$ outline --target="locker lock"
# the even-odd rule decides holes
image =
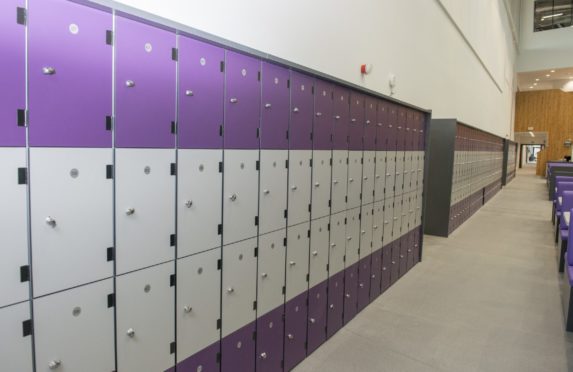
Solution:
[[[291,266],[295,266],[296,264],[296,262],[292,261],[290,261],[289,264]]]
[[[235,194],[233,194],[229,196],[229,198],[231,201],[235,201],[237,199],[237,195]]]
[[[371,123],[371,121],[370,120],[366,120],[366,123],[367,125]]]
[[[397,220],[399,218],[397,217],[393,217],[393,220]]]
[[[410,249],[406,250],[409,252],[412,252],[412,250]]]
[[[56,72],[55,68],[46,66],[42,68],[42,71],[44,75],[54,75]]]
[[[392,175],[390,173],[386,173],[387,178],[388,177]]]
[[[364,284],[362,283],[359,284],[360,288],[364,288]]]
[[[352,117],[351,122],[355,123],[353,122],[356,122],[356,120],[357,119],[353,118]]]
[[[314,318],[311,318],[309,319],[310,323],[314,324],[316,321]]]
[[[333,248],[337,246],[336,245],[335,243],[331,243],[331,247]]]
[[[129,328],[126,332],[126,335],[130,337],[131,338],[133,338],[135,334],[135,330],[133,328]]]
[[[389,223],[386,219],[384,222],[384,224],[388,224]]]
[[[317,181],[314,185],[315,187],[319,187],[320,185],[319,181],[318,183]]]
[[[125,83],[126,87],[130,88],[135,86],[135,82],[131,80],[127,80]]]
[[[53,228],[55,228],[57,224],[55,219],[49,216],[46,219],[46,223]]]
[[[371,276],[372,279],[376,278],[376,276],[377,275],[373,274]]]
[[[361,230],[361,233],[364,234],[365,234],[366,231],[365,230]]]
[[[272,107],[271,103],[267,103],[263,106],[266,108],[271,108]]]
[[[375,176],[377,179],[381,177],[380,176],[379,174],[375,174],[377,175]]]
[[[190,200],[188,200],[185,202],[185,206],[188,208],[191,208],[193,204],[194,203]]]
[[[346,298],[350,298],[351,296],[348,292],[345,296]]]
[[[339,114],[338,116],[337,114],[335,117],[336,120],[339,120],[340,118]]]
[[[373,227],[375,230],[379,227],[377,225],[373,225]]]
[[[334,304],[332,304],[328,307],[331,309],[334,309]]]
[[[232,287],[228,287],[227,289],[227,293],[229,293],[229,294],[234,292],[234,288]]]
[[[400,255],[400,258],[403,259],[404,257],[404,255]]]
[[[338,184],[338,181],[337,180],[333,180],[333,184],[336,184],[334,185]]]
[[[61,360],[53,360],[48,363],[48,365],[49,369],[53,370],[58,368],[61,364]]]
[[[292,334],[288,334],[288,336],[287,336],[289,340],[293,340],[294,339],[294,335]]]
[[[298,107],[294,107],[293,112],[297,113],[298,111],[299,113],[299,108]]]
[[[237,103],[238,101],[238,99],[236,98],[231,98],[230,101],[232,103]]]
[[[268,274],[266,273],[262,273],[261,276],[263,279],[266,278],[267,278]]]
[[[190,313],[192,311],[192,307],[188,305],[186,307],[185,305],[183,309],[185,313]]]
[[[319,117],[323,116],[322,115],[322,113],[320,112],[316,112],[316,116]]]
[[[135,213],[135,209],[133,208],[128,208],[125,213],[129,216],[129,215],[133,215]]]
[[[264,189],[263,192],[266,196],[267,195],[270,193],[270,190],[266,189]]]
[[[312,254],[313,256],[317,256],[318,252],[317,251],[313,251]]]
[[[353,239],[351,238],[353,237],[349,236],[347,237],[347,241],[349,241]]]
[[[194,95],[193,91],[189,90],[186,90],[185,95],[188,96],[192,96]]]
[[[296,191],[298,187],[296,185],[292,185],[294,186],[291,186],[291,190],[295,191],[295,189]]]
[[[267,356],[266,352],[262,352],[260,355],[260,356],[262,359],[266,359],[267,357]]]
[[[349,182],[351,183],[355,180],[353,178],[349,178]]]
[[[366,176],[362,179],[367,180],[368,180],[368,177]]]

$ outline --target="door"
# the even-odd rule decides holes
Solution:
[[[370,286],[370,303],[374,300],[380,295],[381,291],[382,264],[382,257],[383,249],[381,248],[373,251],[372,256],[371,263]]]
[[[175,129],[174,131],[176,96],[176,62],[173,58],[173,49],[176,45],[176,37],[174,33],[123,17],[117,15],[115,24],[115,146],[123,148],[173,148],[175,144]],[[153,105],[148,104],[153,101]]]
[[[391,278],[392,258],[392,242],[382,248],[382,252],[381,257],[382,255],[381,270],[381,294],[390,287]]]
[[[0,188],[3,192],[0,197],[0,237],[0,285],[0,307],[26,300],[29,296],[29,275],[27,215],[27,187],[26,148],[0,148],[0,171],[4,176],[0,178]]]
[[[366,257],[366,256],[371,254],[373,246],[373,205],[369,204],[361,208],[360,221],[360,258]]]
[[[386,169],[386,151],[376,151],[375,169],[374,182],[374,201],[382,201],[385,197],[385,191]]]
[[[409,193],[411,190],[411,179],[412,157],[412,152],[410,151],[405,151],[404,165],[403,176],[403,187],[404,193]]]
[[[331,215],[330,222],[330,235],[329,268],[329,277],[330,277],[339,272],[343,271],[344,267],[344,259],[346,252],[346,212],[340,212],[340,213]]]
[[[328,303],[327,299],[328,293],[328,281],[321,282],[322,283],[310,288],[308,294],[309,305],[308,308],[308,319],[307,342],[307,353],[310,354],[320,346],[326,339],[327,315],[327,307]]]
[[[179,204],[177,210],[178,222],[178,257],[183,257],[221,246],[221,234],[220,227],[222,223],[221,197],[222,187],[222,163],[223,151],[215,149],[203,149],[185,150],[178,150],[177,200]]]
[[[113,173],[111,168],[113,161],[112,151],[107,149],[79,149],[34,148],[30,149],[31,177],[34,187],[31,188],[31,221],[33,248],[34,295],[39,296],[99,280],[113,275]]]
[[[396,153],[395,174],[395,178],[394,191],[395,195],[400,195],[404,193],[404,184],[405,158],[404,151],[397,151]]]
[[[345,325],[356,316],[357,311],[358,301],[358,268],[359,264],[357,262],[353,264],[346,267],[344,274],[344,306],[343,321]]]
[[[398,239],[401,235],[402,220],[403,202],[402,195],[398,196],[395,196],[394,199],[393,218],[392,216],[393,222],[393,228],[392,235],[394,240]]]
[[[113,30],[112,14],[79,4],[50,0],[31,0],[29,4],[29,12],[35,17],[29,24],[28,51],[28,72],[30,121],[29,142],[31,146],[56,147],[111,147],[112,143],[111,127],[107,127],[112,113],[112,42],[106,43],[106,32]],[[46,52],[55,50],[59,51],[55,53]]]
[[[372,249],[374,250],[382,248],[383,244],[384,215],[384,201],[380,201],[373,204],[372,227]]]
[[[288,226],[296,225],[310,220],[310,212],[311,180],[312,167],[311,169],[312,150],[291,150],[289,153],[289,179],[288,214]]]
[[[314,112],[314,105],[313,88],[314,79],[309,76],[297,72],[291,71],[291,109],[289,135],[289,149],[294,150],[312,150],[312,132]]]
[[[175,295],[174,263],[170,262],[142,270],[122,275],[116,278],[117,369],[121,371],[131,372],[147,370],[164,371],[174,366],[175,338],[175,321],[174,317]]]
[[[174,259],[175,253],[175,177],[174,173],[175,151],[163,149],[116,149],[116,230],[117,258],[116,269],[118,274],[124,273]]]
[[[32,339],[32,326],[30,314],[30,305],[28,301],[22,303],[6,307],[0,308],[0,329],[3,329],[0,333],[0,343],[2,346],[0,349],[0,360],[2,360],[2,369],[8,371],[33,372]]]
[[[331,194],[330,190],[331,172],[332,168],[331,166],[332,154],[330,150],[313,150],[313,157],[312,182],[312,201],[311,216],[314,219],[330,215]]]
[[[288,167],[288,150],[261,150],[260,155],[261,159],[260,164],[259,221],[259,234],[265,234],[269,232],[284,228],[286,226],[287,208]]]
[[[257,235],[258,192],[259,174],[258,168],[259,154],[259,150],[224,150],[224,182],[223,205],[223,245],[253,237]]]
[[[346,202],[347,196],[348,152],[345,150],[334,150],[332,157],[332,176],[331,199],[331,213],[337,213],[346,210],[347,204]]]
[[[389,244],[393,241],[393,236],[394,214],[394,200],[395,199],[392,198],[384,200],[383,234],[383,239],[382,246],[385,246]]]
[[[267,62],[262,62],[262,102],[261,119],[260,142],[261,149],[268,149],[283,150],[288,149],[288,138],[289,120],[290,100],[289,77],[289,70],[283,67]]]
[[[259,317],[256,323],[257,340],[256,351],[256,371],[281,371],[283,366],[284,328],[284,304]]]
[[[378,100],[377,98],[366,96],[365,101],[365,111],[364,134],[364,138],[363,143],[364,147],[364,151],[377,151],[377,121],[378,111],[377,113]]]
[[[285,303],[285,334],[284,357],[284,369],[289,371],[306,357],[307,341],[307,322],[308,293],[305,291]]]
[[[360,240],[361,236],[360,231],[360,208],[357,208],[346,211],[346,241],[345,266],[348,267],[358,262],[360,253]]]
[[[311,221],[310,257],[309,270],[309,288],[314,287],[326,281],[328,274],[329,242],[329,216],[314,220]]]
[[[286,301],[288,302],[300,294],[308,290],[308,281],[310,238],[310,222],[298,225],[289,227],[287,231],[287,245],[286,268]]]
[[[178,108],[178,148],[183,149],[221,149],[223,144],[222,129],[224,118],[224,67],[225,53],[223,49],[191,38],[179,35],[178,40],[179,79]]]
[[[359,207],[361,205],[362,179],[362,168],[363,156],[362,151],[349,151],[348,166],[347,206],[348,209],[353,208]]]
[[[344,299],[344,270],[330,276],[329,275],[328,286],[328,296],[327,319],[327,338],[329,338],[337,332],[342,327],[343,323]]]
[[[35,359],[38,370],[46,370],[56,369],[61,365],[65,370],[76,371],[110,371],[115,369],[115,353],[113,341],[114,335],[114,318],[113,299],[114,288],[112,279],[105,280],[44,297],[34,300]]]
[[[314,106],[315,112],[313,130],[313,150],[332,150],[332,145],[333,115],[333,86],[331,83],[317,79],[315,82],[315,97]]]
[[[333,116],[334,120],[332,134],[332,144],[334,150],[348,150],[348,127],[350,112],[349,99],[350,101],[350,92],[348,89],[335,85],[333,93]]]
[[[386,176],[385,185],[385,199],[391,198],[395,194],[396,184],[396,151],[390,151],[386,153],[386,169],[385,178]],[[396,195],[400,192],[396,191]]]
[[[371,204],[374,200],[375,173],[376,161],[376,151],[365,151],[363,157],[362,187],[361,196],[361,205]]]
[[[352,90],[350,98],[350,119],[348,123],[349,126],[348,133],[349,142],[348,143],[350,151],[363,151],[363,136],[365,120],[364,118],[365,112],[365,96]]]
[[[371,273],[372,255],[370,254],[363,258],[359,261],[358,270],[358,312],[362,311],[370,302],[370,297]]]

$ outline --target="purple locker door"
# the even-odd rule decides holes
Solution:
[[[404,151],[405,149],[406,134],[407,116],[407,109],[400,106],[397,110],[397,137],[396,135],[397,141],[397,151]]]
[[[358,297],[357,299],[358,283],[358,263],[356,263],[345,269],[344,274],[344,306],[343,321],[345,325],[356,316],[357,311]]]
[[[186,149],[217,149],[222,148],[222,129],[224,113],[223,109],[224,99],[224,73],[223,69],[225,56],[223,49],[187,37],[179,36],[179,90],[178,147]]]
[[[397,151],[398,137],[398,106],[395,104],[388,103],[387,123],[386,127],[388,131],[387,135],[388,141],[387,140],[388,146],[387,151]]]
[[[328,297],[327,320],[327,337],[329,338],[337,332],[343,326],[344,281],[343,283],[344,275],[344,271],[335,274],[328,279]]]
[[[308,355],[315,350],[326,340],[327,314],[327,290],[328,282],[324,281],[309,290],[308,324],[307,351]]]
[[[406,115],[405,127],[404,136],[404,150],[407,151],[413,151],[413,138],[414,128],[413,129],[414,118],[413,120],[414,111],[409,109],[405,109]]]
[[[414,265],[414,249],[416,230],[412,230],[408,233],[408,237],[407,260],[407,271],[409,271]]]
[[[407,265],[407,251],[409,247],[410,239],[409,234],[407,233],[400,238],[400,245],[399,266],[399,276],[402,277],[407,271],[408,270]]]
[[[260,145],[262,149],[288,149],[289,103],[290,105],[289,80],[289,73],[288,69],[266,62],[262,62],[262,109],[261,118]]]
[[[284,306],[280,307],[271,311],[257,319],[257,335],[256,370],[260,372],[269,372],[282,371],[283,353],[284,322],[283,318],[284,312]]]
[[[425,122],[426,118],[425,114],[420,113],[419,116],[419,127],[418,131],[420,138],[419,145],[420,147],[420,151],[423,151],[426,147],[425,140],[426,142],[426,131]]]
[[[363,148],[362,140],[364,132],[364,121],[365,110],[364,106],[365,96],[357,92],[352,91],[350,98],[350,117],[348,123],[349,128],[348,131],[348,136],[349,140],[348,142],[349,150],[362,150]]]
[[[313,130],[313,148],[316,150],[328,150],[332,149],[332,140],[331,140],[333,125],[333,101],[332,97],[333,93],[333,84],[320,80],[316,80],[315,85],[315,114]]]
[[[314,111],[313,85],[314,81],[311,77],[295,72],[291,72],[291,110],[289,136],[289,149],[297,149],[308,150],[312,149],[312,130]]]
[[[420,225],[415,231],[415,235],[413,247],[414,259],[414,265],[416,265],[421,259],[421,250],[423,235],[422,227]]]
[[[387,102],[383,100],[378,100],[378,107],[376,119],[376,151],[388,151],[388,137],[389,131],[388,124],[390,115],[389,114],[389,106]]]
[[[332,137],[333,139],[332,144],[334,150],[344,150],[348,149],[348,132],[349,110],[349,105],[350,93],[348,89],[335,85],[333,95],[333,116],[334,120]]]
[[[224,145],[226,149],[259,149],[259,144],[258,133],[260,113],[260,101],[261,97],[260,84],[260,62],[258,59],[233,52],[227,51],[226,60],[226,101],[225,105],[226,115],[226,119],[224,131]]]
[[[176,86],[176,63],[173,58],[173,49],[176,45],[176,37],[174,33],[129,19],[118,16],[116,22],[116,128],[115,132],[116,147],[129,148],[173,148],[175,144],[175,136],[173,132],[173,124],[175,120]]]
[[[368,255],[359,261],[358,286],[358,312],[362,311],[369,303],[370,301],[371,265],[372,255]]]
[[[217,341],[204,349],[184,360],[177,364],[176,368],[182,371],[195,371],[199,370],[208,371],[217,371],[220,369],[219,362],[220,347],[220,343],[221,342]],[[173,371],[173,368],[167,371]]]
[[[382,264],[382,249],[377,249],[372,254],[371,270],[370,281],[370,301],[374,300],[380,295],[381,291],[381,280],[382,274],[381,276]]]
[[[0,88],[0,147],[22,147],[26,146],[24,115],[26,107],[25,96],[25,73],[26,69],[25,60],[25,47],[26,43],[25,36],[25,18],[24,14],[25,0],[2,0],[0,4],[0,39],[0,47],[3,52],[1,58],[4,71]],[[22,20],[20,25],[16,20],[17,8],[21,8]]]
[[[382,253],[381,276],[381,294],[390,287],[391,281],[392,256],[393,242],[382,248]]]
[[[394,284],[399,278],[400,268],[400,253],[401,239],[399,238],[393,242],[391,250],[392,251],[391,255],[390,276],[390,284]]]
[[[112,31],[112,14],[70,2],[50,0],[31,0],[29,4],[30,21],[29,26],[29,73],[30,145],[49,147],[111,147],[112,143],[111,125],[112,103],[112,46],[106,42],[106,32]]]
[[[284,358],[284,369],[289,371],[306,357],[307,333],[307,316],[308,310],[307,308],[308,292],[304,292],[286,303],[285,308],[285,335]]]
[[[222,339],[221,354],[221,372],[250,371],[255,371],[255,342],[254,340],[256,336],[255,331],[256,327],[254,322],[252,322]]]
[[[365,112],[364,135],[364,151],[376,151],[377,133],[377,121],[378,123],[377,111],[378,99],[371,97],[366,97],[365,104]]]

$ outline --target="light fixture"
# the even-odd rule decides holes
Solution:
[[[534,133],[531,131],[529,131],[529,133],[531,137],[535,137]]]
[[[541,19],[542,20],[544,20],[548,18],[558,17],[563,15],[563,13],[555,13],[555,14],[543,16]]]
[[[550,77],[551,75],[550,74],[546,74],[546,77]]]
[[[536,83],[537,82],[541,80],[538,78],[535,79]]]
[[[537,83],[533,83],[533,86],[537,86]]]
[[[549,71],[552,73],[553,73],[556,71],[554,70]]]
[[[535,87],[531,86],[530,85],[529,89],[533,89]]]

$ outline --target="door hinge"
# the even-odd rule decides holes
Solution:
[[[254,250],[254,257],[258,257],[258,247],[255,247]]]
[[[170,287],[172,287],[176,285],[176,276],[175,274],[171,274],[170,277]]]
[[[224,72],[225,70],[225,63],[226,62],[222,61],[220,63],[220,72]]]
[[[178,61],[178,49],[176,48],[172,48],[171,57],[173,61]]]
[[[257,171],[260,170],[260,162],[258,159],[256,162],[256,169]]]
[[[217,227],[218,233],[218,235],[221,235],[223,231],[223,226],[222,224],[218,224],[218,229]]]
[[[287,158],[285,161],[285,168],[287,168],[288,170],[289,166],[289,161]]]
[[[171,123],[171,128],[170,126],[171,130],[170,128],[172,134],[176,134],[177,132],[177,125],[175,121],[172,121]]]
[[[30,319],[23,321],[22,324],[23,337],[25,337],[29,336],[33,334],[33,321]]]
[[[177,173],[177,168],[176,163],[171,163],[170,166],[170,175],[175,176]]]
[[[283,246],[287,247],[285,246],[287,246],[287,241],[288,241],[286,237],[284,238],[283,239]]]
[[[106,179],[113,179],[114,172],[113,165],[108,164],[107,166],[106,164]]]
[[[219,173],[222,173],[224,169],[223,162],[219,162]]]
[[[259,216],[255,216],[255,222],[254,220],[255,226],[257,226],[259,225]]]
[[[115,252],[114,247],[108,247],[106,251],[107,262],[114,261],[115,257]]]
[[[28,182],[27,168],[18,168],[18,184],[20,185],[27,184]]]
[[[216,329],[221,329],[222,325],[221,319],[219,319],[221,318],[217,319],[216,324]]]
[[[176,350],[176,342],[171,342],[170,345],[170,354],[175,354]]]
[[[222,261],[223,260],[219,259],[217,261],[217,270],[221,270],[222,268]]]
[[[106,44],[111,46],[112,44],[113,46],[113,31],[111,30],[106,30]]]
[[[16,18],[17,24],[23,25],[26,25],[27,21],[27,13],[26,9],[21,7],[17,7],[17,20]]]
[[[24,109],[17,109],[17,126],[24,127],[26,126],[28,117],[28,111]]]
[[[219,135],[222,136],[223,136],[223,125],[220,125],[219,128]]]
[[[257,301],[253,301],[253,310],[257,310]]]
[[[176,234],[171,234],[170,237],[170,246],[175,246],[176,242]]]
[[[106,122],[105,127],[107,131],[111,131],[112,130],[113,122],[112,117],[110,116],[106,116]]]
[[[284,217],[285,219],[288,218],[288,211],[286,208],[284,211]]]
[[[311,230],[309,230],[311,229],[307,230],[307,237],[310,238],[311,236]]]
[[[108,293],[107,300],[107,307],[110,308],[114,307],[115,305],[115,294],[113,293],[109,294]]]
[[[30,279],[30,274],[29,265],[25,265],[20,267],[20,282],[28,282]]]
[[[313,167],[313,159],[311,159],[313,158],[309,159],[309,166],[312,167]]]

